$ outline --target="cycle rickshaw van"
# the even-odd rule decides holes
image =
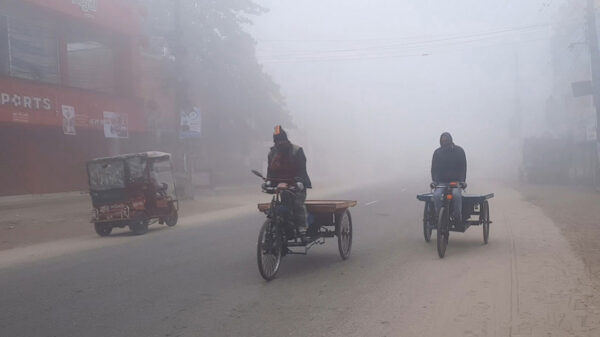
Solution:
[[[280,267],[282,258],[287,255],[307,255],[309,250],[316,245],[324,244],[326,238],[337,237],[339,254],[343,260],[348,259],[352,247],[353,227],[351,214],[349,209],[357,205],[357,200],[306,200],[305,204],[307,211],[307,221],[308,227],[306,235],[301,235],[294,221],[293,207],[290,206],[293,202],[294,186],[286,183],[271,187],[263,186],[263,192],[273,195],[271,202],[258,204],[258,210],[268,216],[260,230],[257,245],[257,261],[260,274],[267,281],[274,279]],[[252,172],[263,180],[268,180],[259,172],[253,169]]]
[[[147,232],[149,224],[156,222],[172,227],[177,223],[179,205],[172,172],[171,155],[167,153],[154,151],[132,154],[128,154],[111,157],[93,159],[86,164],[88,176],[89,190],[93,208],[92,222],[98,235],[103,236],[109,236],[113,228],[123,228],[128,226],[133,233],[140,234]]]
[[[462,219],[458,220],[454,219],[452,215],[454,207],[452,189],[459,188],[465,189],[467,184],[456,182],[452,182],[448,184],[431,185],[432,192],[417,195],[418,200],[425,202],[423,220],[423,225],[424,237],[426,242],[430,241],[433,229],[437,231],[437,247],[439,258],[444,258],[450,231],[463,233],[472,226],[482,226],[483,232],[483,240],[484,244],[488,244],[491,220],[490,219],[490,212],[489,199],[494,198],[494,193],[474,195],[465,193],[462,197]],[[443,188],[442,199],[442,205],[437,215],[435,211],[433,191],[437,188]]]

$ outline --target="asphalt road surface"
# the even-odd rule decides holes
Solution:
[[[490,202],[492,223],[489,244],[484,246],[481,227],[473,227],[464,234],[451,233],[445,259],[438,259],[434,236],[431,243],[424,243],[421,224],[423,206],[414,196],[425,189],[420,184],[395,182],[346,191],[328,197],[360,200],[359,206],[353,209],[354,239],[350,258],[343,262],[339,256],[336,239],[329,239],[324,246],[315,246],[307,256],[284,257],[277,279],[266,283],[259,275],[256,262],[256,241],[264,216],[250,208],[224,212],[209,218],[188,218],[175,228],[157,227],[145,236],[133,237],[124,232],[109,237],[42,245],[25,250],[0,252],[0,336],[164,336],[549,336],[600,336],[600,313],[589,301],[594,292],[583,264],[572,252],[557,228],[539,209],[524,201],[516,191],[499,185],[485,186],[471,183],[476,192],[496,192],[497,197]]]

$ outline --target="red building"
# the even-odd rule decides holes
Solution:
[[[148,125],[156,122],[159,109],[164,114],[175,110],[172,97],[162,92],[152,79],[160,72],[141,53],[142,38],[139,11],[119,0],[4,0],[0,5],[0,195],[48,193],[86,189],[85,161],[95,157],[147,150],[153,145],[156,128]],[[177,127],[161,123],[162,127]]]

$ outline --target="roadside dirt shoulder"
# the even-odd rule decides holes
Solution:
[[[539,207],[547,216],[553,220],[569,243],[572,249],[583,261],[587,272],[593,281],[595,294],[600,294],[600,194],[582,187],[546,185],[526,185],[519,188],[525,200]],[[600,307],[600,296],[595,296],[594,305]]]
[[[90,222],[92,205],[88,194],[72,194],[67,196],[59,196],[52,198],[41,197],[36,199],[26,198],[4,201],[0,205],[0,251],[29,245],[56,241],[79,237],[96,236],[93,227]],[[262,196],[256,186],[240,186],[242,187],[205,191],[201,192],[194,200],[180,201],[180,218],[238,207]],[[128,230],[115,229],[115,233]]]

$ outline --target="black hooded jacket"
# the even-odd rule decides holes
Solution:
[[[433,155],[431,170],[432,181],[440,183],[461,182],[466,182],[467,165],[466,156],[464,150],[459,146],[458,146],[453,143],[450,147],[446,148],[440,146],[440,148],[436,149]],[[452,141],[452,137],[448,132],[441,135],[448,135]]]
[[[305,188],[312,188],[311,181],[307,173],[306,164],[306,158],[302,147],[290,143],[290,146],[283,151],[274,146],[271,149],[268,155],[268,164],[267,179],[275,183],[284,182],[289,182],[293,180],[302,182]]]

